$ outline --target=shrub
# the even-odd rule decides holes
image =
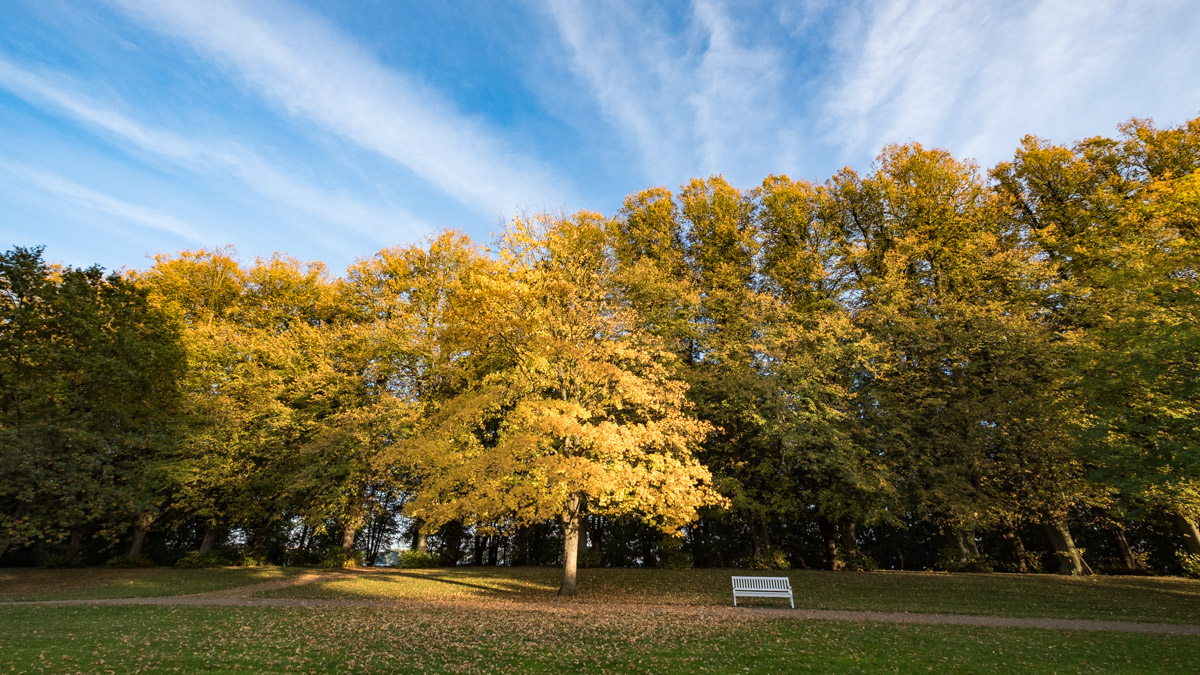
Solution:
[[[428,568],[438,567],[440,563],[440,559],[438,555],[427,552],[421,552],[410,550],[398,551],[397,558],[396,567],[409,569]]]
[[[153,567],[155,564],[153,560],[145,556],[138,556],[120,555],[109,559],[104,566],[111,568],[146,568]]]
[[[747,569],[758,570],[786,570],[791,569],[791,565],[782,551],[778,550],[772,550],[767,556],[756,558],[749,557],[742,560],[740,566]]]
[[[235,565],[250,567],[258,567],[270,565],[270,563],[266,556],[262,554],[248,553],[244,553],[234,561]]]
[[[235,561],[228,556],[217,552],[210,552],[202,556],[196,551],[191,551],[180,558],[176,561],[174,566],[181,569],[197,569],[221,567],[234,565]]]
[[[856,550],[850,554],[845,556],[845,565],[844,569],[848,571],[873,571],[878,570],[878,564],[872,557],[860,550]]]
[[[339,549],[331,552],[317,567],[329,569],[338,568],[350,568],[363,566],[364,555],[362,551],[356,550],[347,553]]]
[[[1200,555],[1194,554],[1190,554],[1179,552],[1177,555],[1185,576],[1192,578],[1200,579]]]
[[[687,569],[692,567],[693,563],[690,555],[682,550],[683,543],[681,538],[672,536],[666,536],[659,541],[660,567],[664,569]],[[597,554],[597,567],[599,562]]]
[[[79,554],[74,556],[70,556],[65,553],[60,553],[49,556],[41,563],[41,567],[54,569],[61,568],[81,568],[87,566],[87,560],[83,555]]]
[[[952,549],[946,547],[941,550],[937,567],[945,571],[955,573],[989,573],[995,571],[992,562],[984,556],[971,557],[962,561]]]
[[[1044,554],[1036,552],[1027,551],[1025,557],[1025,573],[1038,574],[1045,572],[1044,558]],[[1010,561],[998,564],[999,571],[1013,573],[1020,573],[1023,571],[1018,563]]]

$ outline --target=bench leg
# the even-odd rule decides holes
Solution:
[[[737,604],[736,595],[734,595],[733,600],[734,605],[736,608]]]
[[[789,601],[791,605],[791,608],[794,609],[794,601],[793,597],[789,594]]]

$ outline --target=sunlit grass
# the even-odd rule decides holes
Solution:
[[[274,597],[395,600],[394,606],[285,607],[141,606],[0,607],[0,670],[35,671],[318,671],[373,672],[574,671],[655,672],[926,671],[1015,672],[1024,671],[1110,671],[1200,672],[1200,637],[1050,630],[810,621],[771,611],[728,611],[730,570],[581,569],[579,599],[565,602],[554,597],[560,571],[554,568],[457,568],[426,570],[321,571],[321,581],[259,594]],[[790,572],[798,607],[1200,623],[1200,583],[1182,579],[815,572]],[[0,570],[0,599],[154,596],[220,590],[312,571],[274,568],[197,570]]]
[[[207,592],[285,578],[304,570],[274,567],[185,570],[166,567],[145,569],[111,569],[105,568],[59,569],[0,568],[0,601],[90,599],[164,596]]]
[[[845,572],[795,571],[783,573],[790,577],[798,608],[835,609],[1159,622],[1200,624],[1200,582],[1177,578],[1120,577],[1066,577],[1050,575],[961,574],[906,572],[849,573]],[[320,582],[262,593],[264,597],[396,599],[401,600],[501,600],[521,602],[544,602],[555,598],[560,572],[557,568],[465,568],[424,570],[381,570],[333,575]],[[582,569],[579,578],[580,602],[596,604],[651,604],[715,606],[731,605],[730,575],[741,572],[708,569],[688,570]],[[782,606],[779,601],[761,600],[756,603]]]

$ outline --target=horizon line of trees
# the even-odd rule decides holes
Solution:
[[[1115,138],[1093,137],[1068,148],[1027,136],[1013,158],[987,171],[917,144],[887,146],[866,175],[847,168],[820,185],[771,175],[757,188],[740,191],[718,176],[632,194],[613,218],[591,213],[517,218],[489,248],[447,231],[420,245],[383,249],[334,278],[323,266],[278,255],[243,265],[228,248],[158,255],[149,269],[118,274],[47,265],[38,249],[14,248],[0,256],[0,560],[5,564],[119,562],[342,564],[376,560],[402,535],[414,552],[408,563],[562,564],[564,594],[574,594],[578,565],[805,567],[1200,574],[1200,118],[1165,130],[1133,118]]]

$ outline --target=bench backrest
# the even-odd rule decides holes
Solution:
[[[737,590],[766,591],[779,591],[790,590],[790,580],[786,577],[732,576],[733,589]]]

